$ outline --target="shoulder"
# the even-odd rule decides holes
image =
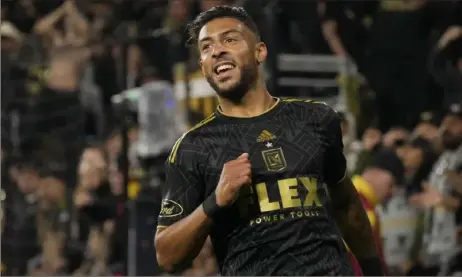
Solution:
[[[198,142],[202,137],[202,131],[206,128],[212,125],[216,117],[215,114],[212,114],[194,126],[184,133],[177,140],[173,146],[167,161],[168,163],[175,164],[182,163],[182,161],[187,161],[198,155],[196,154],[202,153],[203,147]]]
[[[281,98],[282,102],[287,106],[291,108],[296,109],[303,110],[309,113],[308,116],[313,118],[313,117],[317,120],[322,121],[323,118],[330,118],[339,117],[336,111],[324,102],[320,101],[303,99],[293,98]]]

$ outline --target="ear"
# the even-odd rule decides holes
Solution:
[[[205,76],[204,67],[203,66],[203,62],[201,58],[200,57],[198,62],[199,64],[203,75]]]
[[[262,42],[258,42],[256,45],[256,49],[255,54],[257,56],[255,56],[258,63],[259,64],[261,64],[265,62],[268,54],[266,45]]]

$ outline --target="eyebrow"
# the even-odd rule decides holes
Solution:
[[[241,34],[243,33],[236,29],[231,29],[227,30],[219,34],[219,36],[223,36],[231,33],[237,33]],[[212,38],[210,37],[205,37],[201,39],[200,39],[199,43],[206,41],[212,40]]]

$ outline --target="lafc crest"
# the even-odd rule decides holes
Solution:
[[[280,171],[284,170],[287,166],[287,164],[281,147],[276,149],[271,149],[262,151],[262,154],[264,162],[268,171]]]

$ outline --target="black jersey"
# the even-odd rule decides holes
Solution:
[[[236,202],[214,219],[211,236],[216,256],[222,275],[355,275],[341,236],[329,211],[330,202],[326,184],[336,184],[345,176],[346,162],[344,157],[339,118],[334,110],[323,103],[299,100],[277,99],[277,103],[263,115],[250,118],[239,118],[229,117],[217,111],[181,137],[176,143],[166,164],[167,180],[163,188],[162,208],[159,217],[159,226],[168,226],[192,213],[216,188],[224,163],[236,158],[244,152],[249,153],[252,171],[252,185],[242,189]]]

